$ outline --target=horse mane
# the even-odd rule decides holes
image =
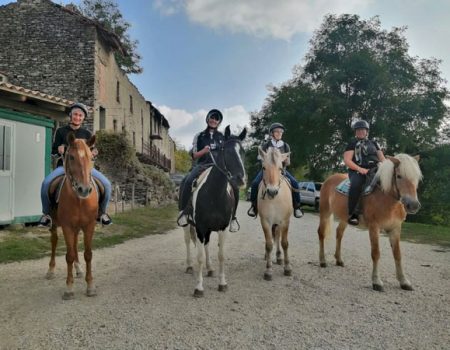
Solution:
[[[280,160],[281,154],[281,153],[278,148],[273,147],[269,147],[268,151],[267,152],[268,156],[268,160],[273,164],[275,165],[279,165],[280,162],[281,164],[281,158]]]
[[[398,159],[400,163],[397,170],[398,174],[412,182],[416,187],[423,176],[417,161],[412,157],[406,154],[397,154],[394,158]],[[392,187],[392,178],[394,174],[394,170],[395,166],[394,162],[389,159],[384,160],[386,161],[381,162],[376,176],[379,177],[382,191],[386,193],[390,191]]]

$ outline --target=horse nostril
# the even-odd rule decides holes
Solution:
[[[77,189],[78,193],[82,194],[83,193],[83,189],[80,185]]]

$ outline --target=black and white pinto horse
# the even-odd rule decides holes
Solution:
[[[213,276],[213,270],[210,262],[209,249],[210,235],[213,230],[219,233],[219,250],[218,254],[219,266],[219,291],[226,291],[227,287],[224,269],[224,247],[226,235],[226,230],[230,224],[233,215],[235,204],[240,198],[235,198],[233,188],[243,187],[246,182],[246,174],[244,166],[244,152],[241,142],[246,136],[246,128],[237,136],[231,135],[229,125],[225,130],[225,139],[217,154],[213,159],[215,164],[203,173],[197,186],[192,195],[193,219],[195,223],[184,227],[186,248],[187,248],[187,267],[186,272],[191,273],[193,272],[190,248],[190,241],[193,241],[197,249],[197,258],[199,267],[197,273],[197,283],[194,293],[194,297],[202,297],[204,292],[202,271],[206,262],[207,276]]]

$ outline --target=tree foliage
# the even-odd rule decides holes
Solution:
[[[181,146],[177,144],[177,146],[175,152],[175,162],[176,172],[181,173],[185,173],[189,172],[189,171],[192,166],[192,159],[188,151],[187,151]]]
[[[142,73],[143,69],[139,64],[141,57],[137,52],[138,41],[130,38],[128,31],[131,25],[126,21],[124,19],[120,11],[116,2],[112,0],[83,0],[79,6],[74,5],[80,12],[80,13],[86,17],[96,21],[106,29],[116,34],[125,50],[124,54],[118,51],[115,52],[115,58],[119,66],[127,73]]]
[[[287,129],[284,138],[291,146],[293,165],[299,167],[308,165],[310,179],[322,180],[326,172],[334,171],[342,165],[342,155],[346,145],[354,135],[350,125],[357,119],[366,119],[371,125],[370,135],[379,141],[387,154],[402,152],[414,154],[431,149],[438,141],[438,130],[448,112],[443,100],[449,95],[439,71],[440,61],[434,58],[422,59],[408,55],[408,44],[404,35],[406,28],[394,28],[390,31],[382,29],[378,17],[363,21],[356,15],[340,15],[328,15],[310,42],[310,49],[305,58],[305,65],[296,67],[293,79],[278,87],[272,87],[261,111],[252,115],[251,123],[255,131],[253,136],[261,139],[270,124],[275,121],[283,123]]]

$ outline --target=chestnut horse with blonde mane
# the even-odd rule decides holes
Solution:
[[[401,261],[400,242],[401,226],[407,215],[416,213],[421,206],[417,196],[418,183],[422,178],[422,174],[418,164],[419,156],[413,157],[406,154],[399,154],[394,157],[389,157],[381,163],[375,176],[379,179],[379,183],[370,194],[361,197],[362,211],[360,218],[360,226],[365,227],[369,230],[371,246],[371,254],[373,263],[372,280],[373,289],[377,291],[383,291],[383,283],[379,277],[378,262],[380,257],[379,242],[379,234],[382,229],[388,234],[395,262],[396,275],[402,289],[407,290],[413,290],[411,283],[404,275]],[[345,266],[341,256],[341,243],[344,231],[347,226],[348,210],[348,197],[336,191],[336,187],[346,178],[347,174],[334,174],[324,182],[321,189],[320,204],[320,221],[318,232],[320,243],[320,251],[319,258],[321,267],[327,267],[324,250],[324,239],[330,234],[332,214],[340,221],[336,230],[336,244],[335,257],[337,266]]]
[[[98,193],[95,187],[91,173],[93,167],[92,154],[90,148],[95,144],[95,134],[86,142],[82,139],[76,139],[73,133],[68,134],[68,146],[64,160],[65,174],[57,208],[52,213],[51,241],[52,251],[47,278],[50,279],[54,277],[55,263],[55,253],[58,239],[57,232],[57,227],[61,225],[66,245],[66,255],[67,269],[66,290],[63,296],[65,300],[74,299],[73,285],[74,281],[73,270],[74,263],[77,270],[77,275],[81,275],[78,264],[78,253],[77,248],[79,231],[83,230],[84,246],[84,256],[86,264],[86,270],[87,296],[95,296],[96,292],[91,271],[92,251],[92,243],[98,210]]]
[[[288,153],[281,153],[277,148],[271,147],[265,152],[259,147],[258,152],[262,161],[263,177],[259,187],[257,204],[258,206],[258,211],[265,238],[265,251],[266,269],[264,276],[264,280],[272,280],[272,261],[271,256],[274,240],[277,248],[276,253],[277,263],[282,264],[280,242],[283,249],[284,257],[284,275],[291,276],[292,272],[289,261],[288,250],[288,233],[291,216],[293,212],[292,199],[292,192],[289,180],[282,175],[283,168],[282,164],[290,154]]]

